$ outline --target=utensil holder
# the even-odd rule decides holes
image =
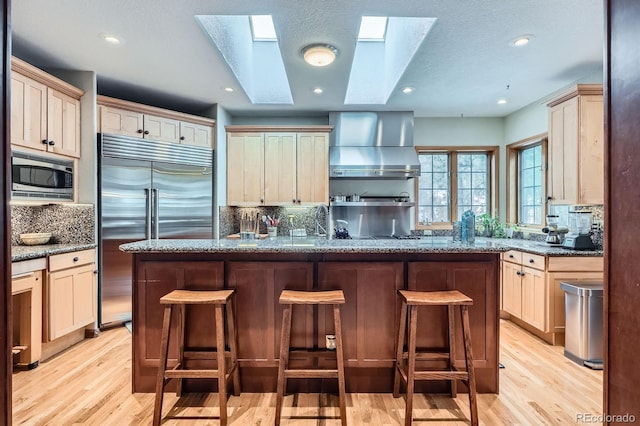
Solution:
[[[268,236],[271,237],[276,237],[277,235],[277,227],[267,227]]]

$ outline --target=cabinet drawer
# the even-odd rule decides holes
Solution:
[[[73,252],[50,256],[49,259],[49,272],[50,272],[95,262],[95,249],[86,250]]]
[[[550,257],[549,260],[548,271],[561,271],[574,272],[578,271],[593,272],[603,272],[603,257],[589,256],[576,256],[574,257]]]
[[[545,270],[545,256],[538,255],[524,252],[520,254],[522,254],[522,265],[528,267],[540,270]]]
[[[519,251],[515,250],[508,250],[510,251],[503,252],[502,255],[502,260],[514,263],[521,264],[522,262],[522,257],[523,253]]]

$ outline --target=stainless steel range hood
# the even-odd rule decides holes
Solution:
[[[413,143],[413,111],[404,112],[332,112],[329,116],[329,123],[335,127],[330,136],[330,178],[365,178],[404,179],[420,176],[420,164]]]

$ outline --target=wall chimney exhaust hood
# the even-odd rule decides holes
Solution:
[[[329,158],[330,168],[330,178],[361,178],[406,179],[419,176],[420,172],[420,165],[413,141],[413,111],[404,112],[331,112],[329,116],[329,123],[335,127],[330,136]]]

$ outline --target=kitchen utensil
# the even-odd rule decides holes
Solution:
[[[347,197],[344,195],[340,194],[332,196],[332,200],[335,202],[345,202],[347,201]]]
[[[20,239],[23,244],[31,246],[32,245],[40,245],[48,243],[51,237],[52,233],[25,233],[19,235]]]
[[[400,193],[398,197],[394,198],[394,201],[397,202],[408,202],[409,200],[410,195],[408,192],[404,191]]]
[[[541,229],[542,232],[548,234],[545,241],[549,244],[553,244],[558,245],[563,243],[565,238],[565,234],[570,230],[566,227],[560,226],[558,225],[559,219],[559,215],[547,215],[546,217],[548,226]]]
[[[338,224],[334,230],[335,232],[335,238],[340,239],[346,239],[350,238],[349,233],[347,229],[348,222],[344,220],[338,220],[340,219],[336,220],[337,224]]]
[[[366,194],[367,191],[364,192],[360,194],[357,194],[355,193],[350,196],[350,201],[353,202],[357,202],[361,201],[361,196],[365,194]]]

